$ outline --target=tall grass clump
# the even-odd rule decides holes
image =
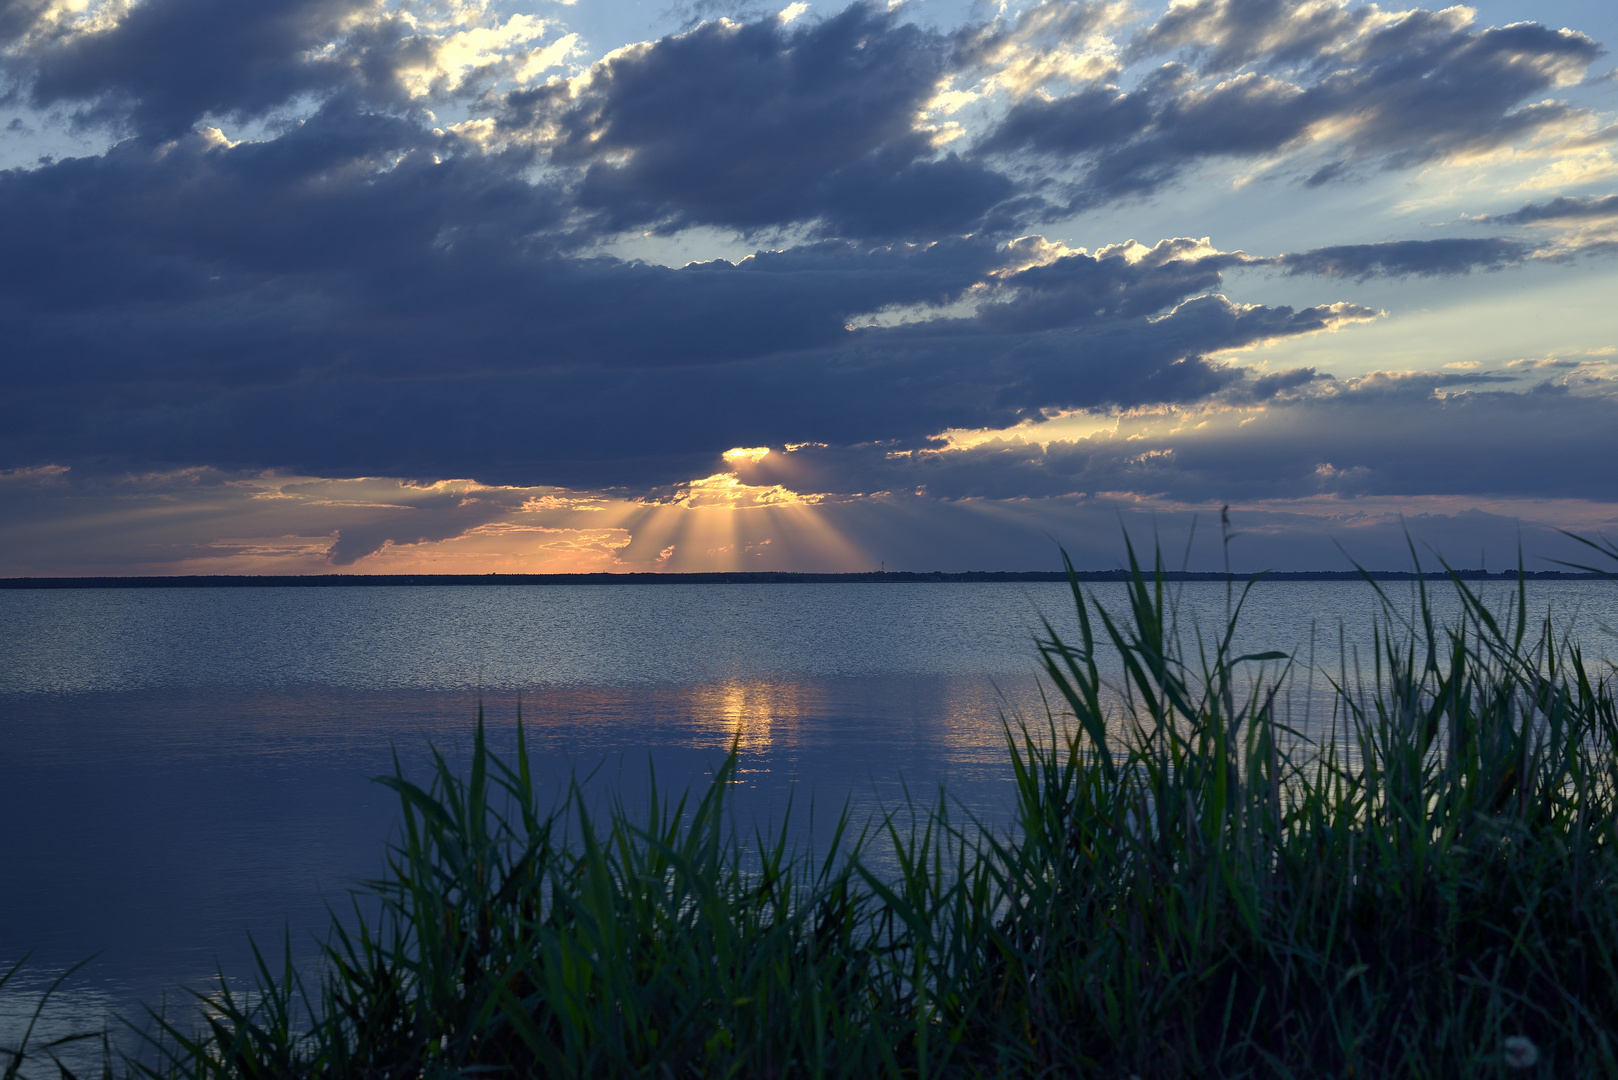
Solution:
[[[653,795],[643,814],[616,805],[596,816],[578,789],[558,812],[540,810],[522,742],[509,762],[487,751],[480,726],[466,772],[440,757],[424,784],[394,774],[403,825],[370,907],[335,925],[322,969],[306,979],[262,961],[255,991],[211,995],[197,1022],[161,1022],[133,1066],[148,1078],[528,1076],[566,1077],[1081,1076],[1618,1076],[1618,860],[1614,860],[1618,718],[1609,675],[1590,671],[1580,650],[1529,619],[1522,587],[1505,615],[1456,581],[1465,614],[1440,626],[1424,590],[1404,617],[1389,601],[1370,657],[1321,676],[1330,704],[1307,727],[1286,708],[1299,667],[1283,653],[1236,654],[1238,603],[1218,633],[1182,641],[1169,589],[1132,559],[1126,605],[1106,611],[1071,579],[1077,633],[1047,628],[1037,644],[1049,697],[1046,717],[1006,722],[1016,822],[999,831],[953,817],[945,804],[838,830],[839,842],[817,859],[793,851],[791,830],[742,836],[725,804],[735,755],[695,800]]]
[[[1592,676],[1578,647],[1555,639],[1547,622],[1531,636],[1523,585],[1505,621],[1456,579],[1465,616],[1454,626],[1438,627],[1424,587],[1407,621],[1388,603],[1367,668],[1328,676],[1334,707],[1323,739],[1291,726],[1283,708],[1284,654],[1233,655],[1236,613],[1218,638],[1190,654],[1171,636],[1161,574],[1152,582],[1136,570],[1126,612],[1088,611],[1075,583],[1080,637],[1067,642],[1052,630],[1039,644],[1047,676],[1076,723],[1068,734],[1013,747],[1022,831],[991,849],[1000,916],[977,992],[962,1000],[977,1016],[973,1039],[1011,1049],[1027,1072],[1078,1067],[1106,1075],[1472,1076],[1526,1068],[1557,1076],[1618,1074],[1613,1037],[1618,1015],[1618,865],[1614,852],[1617,713],[1609,680]],[[1096,664],[1102,650],[1121,662],[1125,683],[1108,691]]]
[[[79,1080],[66,1059],[77,1058],[100,1062],[101,1068],[95,1074],[98,1080],[112,1080],[113,1053],[106,1031],[70,1032],[53,1032],[43,1037],[35,1037],[42,1026],[49,1027],[46,1015],[53,996],[83,966],[83,962],[61,973],[43,990],[31,994],[18,989],[15,985],[24,971],[28,958],[24,956],[0,972],[0,999],[8,1006],[0,1011],[0,1022],[10,1027],[20,1022],[22,1030],[6,1032],[14,1042],[0,1045],[0,1080],[16,1080],[31,1075],[50,1075],[65,1080]],[[87,1044],[99,1043],[100,1053],[84,1053]],[[80,1066],[86,1080],[91,1074]],[[26,1002],[30,997],[33,1003],[31,1009]]]

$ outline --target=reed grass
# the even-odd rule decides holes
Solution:
[[[1591,672],[1579,648],[1528,617],[1525,589],[1500,613],[1456,578],[1465,616],[1441,627],[1423,586],[1407,616],[1389,599],[1365,666],[1323,675],[1332,706],[1309,728],[1288,714],[1286,689],[1298,666],[1284,653],[1235,654],[1239,601],[1218,633],[1184,642],[1160,563],[1145,569],[1132,553],[1127,605],[1106,611],[1072,579],[1076,634],[1047,625],[1036,643],[1048,693],[1045,717],[1005,719],[1017,803],[1014,825],[997,831],[939,803],[859,825],[843,817],[834,849],[817,857],[794,850],[792,825],[743,836],[726,806],[735,752],[704,792],[677,799],[655,792],[642,814],[616,803],[598,816],[577,787],[559,811],[540,809],[521,739],[509,761],[488,750],[480,721],[467,770],[439,755],[428,778],[383,777],[399,798],[402,824],[384,876],[365,888],[373,904],[335,922],[322,967],[308,976],[261,955],[252,993],[217,988],[196,1016],[156,1020],[126,1068],[146,1080],[256,1080],[261,1077],[873,1077],[1618,1076],[1618,718],[1610,673]]]

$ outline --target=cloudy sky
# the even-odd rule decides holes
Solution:
[[[1320,0],[970,3],[958,0],[776,5],[719,0],[2,0],[0,36],[0,575],[435,571],[1049,569],[1060,542],[1084,565],[1116,566],[1122,530],[1180,553],[1195,523],[1194,566],[1217,565],[1219,507],[1229,504],[1241,569],[1408,565],[1404,538],[1461,566],[1507,567],[1521,542],[1532,566],[1575,553],[1557,530],[1618,533],[1618,4],[1508,0],[1442,10]]]

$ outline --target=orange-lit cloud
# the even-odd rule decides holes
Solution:
[[[780,483],[750,484],[730,473],[705,477],[660,499],[640,499],[552,488],[505,488],[454,481],[426,484],[386,478],[349,479],[230,475],[202,469],[110,479],[75,478],[71,470],[46,468],[0,473],[0,576],[191,574],[545,573],[745,570],[806,571],[1056,569],[1059,543],[1083,566],[1106,569],[1120,564],[1124,529],[1180,552],[1200,521],[1201,568],[1220,566],[1216,532],[1219,504],[1127,491],[1025,498],[936,497],[923,494],[803,495]],[[1470,567],[1484,550],[1494,570],[1513,564],[1519,543],[1535,569],[1582,553],[1555,528],[1591,534],[1618,530],[1618,504],[1572,498],[1361,495],[1350,500],[1324,491],[1316,496],[1231,501],[1241,537],[1233,552],[1240,569],[1342,569],[1349,565],[1338,544],[1366,565],[1397,569],[1407,564],[1406,529],[1422,547]],[[344,564],[333,560],[345,536],[366,538],[364,553]],[[757,464],[793,454],[774,451]]]
[[[800,569],[851,570],[868,568],[869,558],[820,515],[820,496],[802,495],[780,485],[748,485],[729,472],[695,479],[663,499],[635,499],[553,488],[500,487],[459,480],[424,483],[387,478],[333,479],[263,475],[242,477],[201,469],[76,484],[70,469],[43,468],[0,474],[0,500],[12,508],[0,530],[0,575],[122,574],[477,573],[563,573],[674,570]],[[763,450],[734,454],[736,462],[763,457]]]

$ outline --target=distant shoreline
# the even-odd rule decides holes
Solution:
[[[917,572],[809,573],[739,571],[695,573],[624,573],[437,575],[432,574],[214,575],[173,576],[29,577],[0,578],[0,589],[83,589],[353,587],[568,585],[875,583],[879,584],[1063,582],[1067,575],[1059,571],[991,572]],[[1293,571],[1227,575],[1239,583],[1258,578],[1268,581],[1360,581],[1368,577],[1377,581],[1449,580],[1449,572],[1373,571]],[[1528,580],[1600,580],[1610,575],[1555,570],[1524,572]],[[1228,578],[1224,572],[1166,571],[1163,578],[1170,582],[1222,582]],[[1466,581],[1515,581],[1518,571],[1458,570],[1455,575]],[[1078,571],[1077,580],[1087,583],[1127,581],[1129,570]]]

